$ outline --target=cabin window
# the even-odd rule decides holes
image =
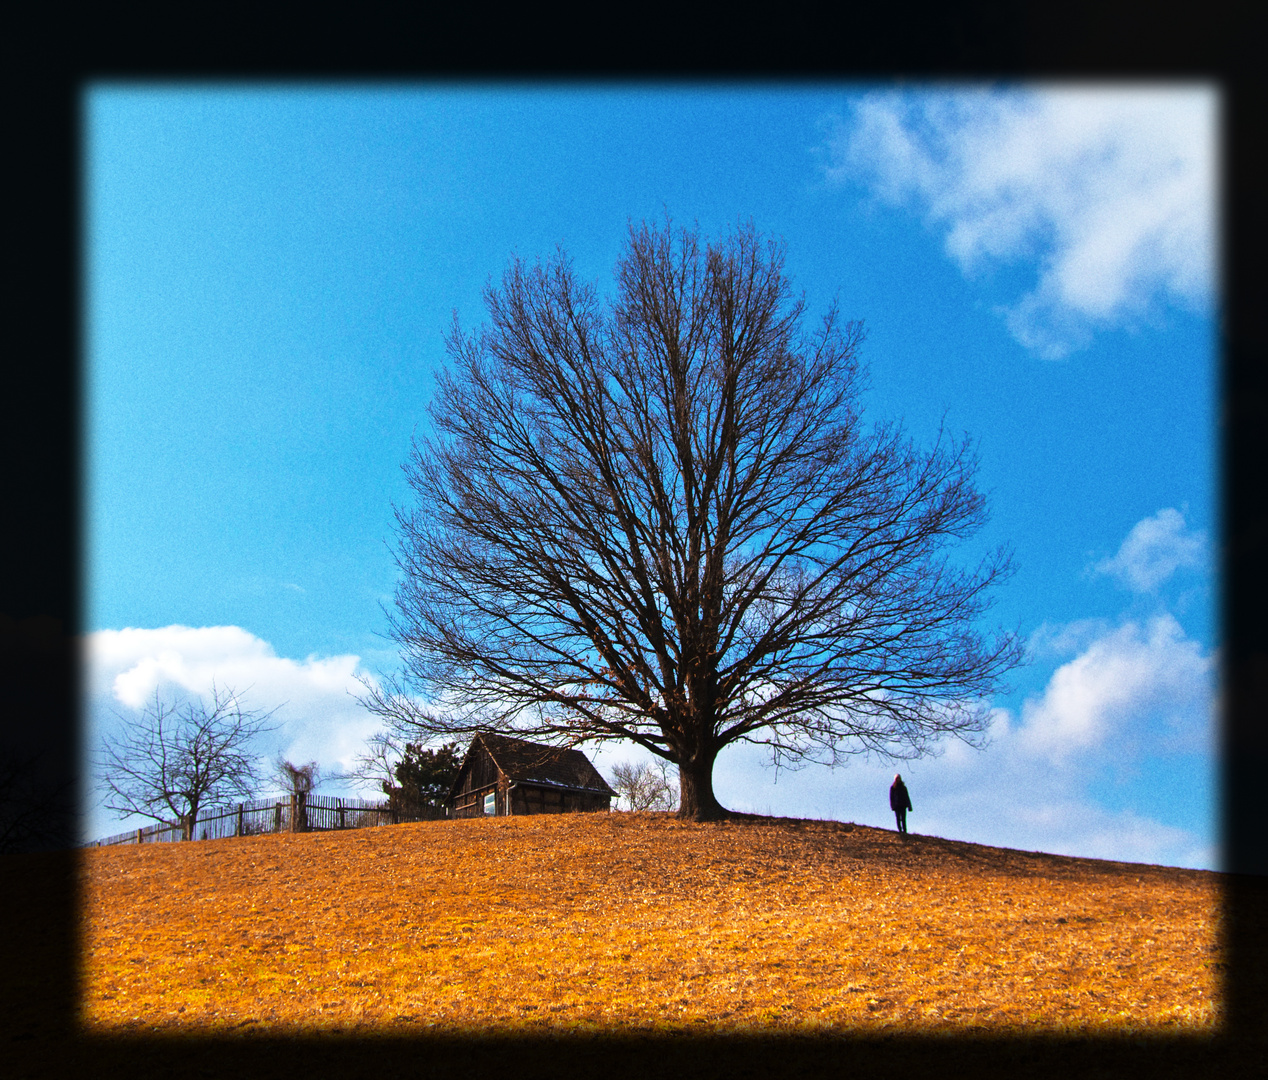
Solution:
[[[496,792],[490,792],[485,795],[483,811],[485,815],[496,815]]]

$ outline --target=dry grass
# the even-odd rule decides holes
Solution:
[[[616,1030],[869,1032],[882,1030],[1105,1033],[1124,1029],[1213,1033],[1220,1023],[1217,957],[1218,874],[1031,854],[833,823],[765,819],[693,826],[666,815],[591,814],[423,823],[357,831],[89,850],[83,859],[84,1025],[89,1032],[228,1029],[507,1031]]]

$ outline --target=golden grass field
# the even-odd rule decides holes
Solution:
[[[773,1031],[868,1034],[888,1031],[994,1033],[1216,1032],[1221,1022],[1218,877],[1215,873],[1026,853],[825,821],[758,819],[691,825],[668,815],[614,813],[430,822],[352,831],[90,849],[81,857],[81,1028],[85,1033],[370,1032],[710,1032]]]

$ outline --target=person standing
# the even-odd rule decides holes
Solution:
[[[906,815],[912,808],[909,794],[900,774],[896,774],[889,793],[890,807],[895,812],[898,831],[903,834],[907,834]]]

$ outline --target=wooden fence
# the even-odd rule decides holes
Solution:
[[[374,827],[406,820],[428,820],[445,818],[448,812],[441,808],[406,817],[394,816],[386,802],[374,803],[361,800],[308,795],[246,802],[226,807],[211,807],[198,815],[193,833],[194,839],[215,839],[285,832],[329,831],[354,828]],[[162,823],[121,833],[93,842],[87,846],[102,846],[179,841],[184,838],[180,823]]]

